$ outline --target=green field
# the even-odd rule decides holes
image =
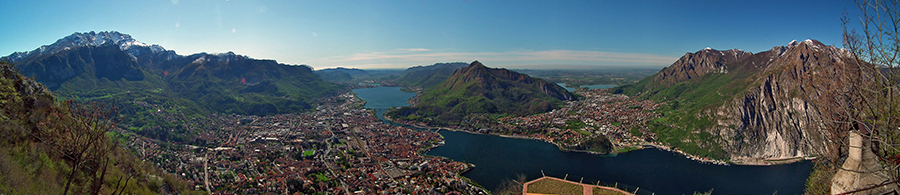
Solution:
[[[549,194],[570,195],[583,195],[583,187],[579,185],[570,183],[547,178],[546,178],[530,184],[529,183],[527,191],[529,193]]]
[[[527,193],[549,194],[568,195],[583,195],[583,186],[581,185],[571,183],[549,178],[545,178],[527,185],[528,186]],[[593,187],[592,194],[597,195],[625,195],[618,191],[601,188],[597,187]]]

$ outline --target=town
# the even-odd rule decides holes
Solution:
[[[660,145],[654,142],[656,135],[648,130],[641,124],[658,117],[653,111],[661,105],[650,100],[638,100],[622,94],[609,94],[606,89],[580,89],[575,92],[585,98],[583,100],[573,101],[568,101],[564,107],[550,112],[528,116],[508,117],[492,120],[482,115],[470,115],[459,125],[444,127],[440,129],[464,131],[475,133],[500,135],[501,136],[528,139],[536,139],[557,145],[561,150],[568,150],[594,137],[602,135],[608,138],[613,143],[615,148],[624,151],[640,148],[647,145]],[[390,119],[400,123],[423,128],[434,128],[425,123]]]
[[[216,194],[227,193],[290,193],[313,194],[319,192],[339,194],[387,194],[406,193],[421,194],[435,192],[446,194],[488,194],[485,190],[460,175],[475,166],[446,158],[423,155],[430,149],[444,143],[439,133],[385,124],[374,115],[375,111],[361,108],[366,103],[350,93],[326,99],[314,112],[265,116],[252,116],[213,114],[206,120],[191,120],[187,127],[203,130],[192,141],[206,145],[173,144],[140,136],[130,136],[127,146],[145,161],[149,161],[190,183],[197,189]],[[695,157],[655,141],[657,137],[642,124],[658,117],[654,111],[661,105],[648,100],[639,100],[620,94],[612,94],[604,89],[580,89],[576,93],[585,98],[577,101],[570,101],[562,108],[536,115],[504,118],[491,120],[479,115],[467,116],[466,126],[441,127],[436,129],[456,130],[509,137],[540,140],[557,145],[561,150],[569,150],[597,136],[605,136],[612,144],[615,152],[625,152],[650,146],[683,154],[694,160],[718,164],[723,162]],[[427,124],[389,119],[412,126],[431,129]],[[148,107],[159,106],[151,104],[141,104]]]
[[[553,144],[562,150],[577,151],[596,153],[595,151],[574,150],[581,144],[597,136],[605,136],[612,144],[615,151],[610,152],[625,152],[649,147],[679,153],[689,159],[705,163],[728,165],[724,161],[694,156],[655,140],[659,137],[654,133],[649,131],[645,123],[659,117],[655,111],[663,104],[654,102],[650,100],[641,100],[621,94],[610,94],[607,89],[589,89],[583,88],[574,92],[585,98],[577,101],[568,101],[564,107],[550,112],[528,116],[509,117],[492,120],[480,115],[468,116],[462,125],[449,126],[440,129],[463,131],[474,133],[497,135],[507,137],[538,140]],[[434,128],[425,123],[391,119],[397,122],[422,128]]]
[[[604,89],[583,89],[576,92],[586,98],[579,101],[567,102],[567,106],[550,112],[536,115],[501,119],[504,130],[503,134],[536,138],[556,144],[564,149],[573,147],[595,136],[600,135],[607,137],[613,143],[616,148],[624,149],[640,147],[656,139],[656,135],[644,129],[642,124],[647,121],[656,118],[657,114],[652,112],[660,105],[649,100],[639,100],[620,94],[610,94]]]
[[[126,145],[142,159],[153,163],[193,185],[197,189],[217,194],[250,193],[314,194],[318,193],[343,194],[424,194],[436,192],[444,194],[488,194],[483,189],[471,183],[459,174],[471,169],[473,165],[441,157],[425,156],[424,152],[443,143],[440,135],[432,131],[422,131],[385,124],[374,116],[375,111],[360,108],[363,103],[350,92],[333,98],[317,107],[315,112],[266,116],[249,116],[212,114],[208,121],[188,125],[203,131],[194,138],[207,146],[170,144],[140,136],[131,136]]]

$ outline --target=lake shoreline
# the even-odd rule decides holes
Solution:
[[[409,122],[398,121],[391,118],[389,116],[383,115],[384,119],[394,123],[409,126],[421,129],[441,131],[440,130],[458,131],[472,134],[491,135],[508,138],[536,140],[555,145],[560,151],[568,152],[585,153],[597,155],[606,155],[621,154],[615,151],[605,154],[597,152],[580,150],[574,150],[568,149],[561,145],[548,140],[535,137],[517,135],[495,134],[486,134],[470,130],[444,127],[434,127],[408,123]],[[635,150],[641,150],[650,148],[655,148],[661,150],[680,154],[691,160],[702,163],[726,166],[733,165],[761,165],[759,164],[746,164],[730,163],[720,160],[706,159],[686,153],[680,150],[674,149],[670,147],[653,143],[646,143]],[[764,164],[761,166],[770,165],[768,164]],[[774,166],[778,164],[770,164]],[[631,151],[636,151],[634,150],[628,150]]]
[[[501,185],[501,180],[513,178],[518,174],[523,174],[529,178],[538,177],[542,174],[578,176],[591,182],[612,182],[634,186],[661,193],[676,194],[689,194],[699,188],[739,194],[743,192],[757,192],[765,194],[777,191],[791,194],[802,193],[804,184],[812,166],[811,162],[802,160],[787,165],[773,166],[763,163],[764,166],[718,166],[692,159],[687,155],[675,155],[678,151],[665,147],[654,147],[665,144],[660,143],[646,144],[642,141],[614,144],[616,148],[613,153],[605,155],[594,152],[567,150],[558,144],[550,142],[555,138],[511,134],[503,135],[498,132],[475,129],[468,130],[460,127],[432,127],[425,123],[396,119],[380,114],[397,108],[410,105],[408,99],[393,94],[406,93],[391,89],[376,92],[388,97],[398,96],[392,99],[386,99],[380,96],[372,100],[390,101],[389,103],[370,101],[373,111],[384,123],[423,131],[440,132],[440,138],[421,148],[417,153],[426,155],[430,158],[449,158],[465,164],[477,165],[478,169],[471,166],[457,175],[484,189],[492,189]],[[769,186],[748,187],[742,184],[755,182],[761,180],[773,179],[778,181]],[[725,177],[732,175],[743,175],[727,180],[706,180],[702,178]],[[796,160],[796,158],[779,159],[778,163]],[[654,182],[661,179],[674,181],[664,183]]]
[[[623,152],[615,152],[618,148],[609,153],[605,154],[597,152],[580,150],[574,150],[568,149],[561,145],[548,140],[535,137],[516,135],[496,134],[492,133],[488,134],[470,130],[446,127],[439,127],[425,126],[396,120],[385,115],[381,115],[384,119],[390,122],[425,130],[437,130],[435,131],[445,130],[463,132],[472,134],[491,135],[507,138],[535,140],[555,145],[561,151],[568,152],[585,153],[597,155],[612,155],[625,153],[633,151],[648,149],[655,149],[679,154],[690,160],[706,164],[710,164],[724,166],[736,165],[751,166],[770,166],[796,163],[816,159],[815,157],[797,157],[775,158],[745,158],[734,160],[727,162],[722,160],[710,159],[701,157],[687,153],[678,149],[656,143],[648,142],[641,144],[634,149]]]

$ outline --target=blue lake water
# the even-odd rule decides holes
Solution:
[[[808,161],[786,165],[768,166],[724,166],[705,164],[689,160],[678,154],[652,149],[640,150],[612,156],[604,156],[581,153],[563,152],[557,149],[554,145],[535,140],[506,138],[498,136],[473,134],[463,132],[441,131],[440,133],[445,139],[446,144],[431,150],[426,154],[447,157],[455,160],[473,163],[477,167],[462,175],[471,179],[490,190],[495,189],[502,180],[514,178],[516,174],[524,174],[530,180],[541,176],[541,171],[548,176],[566,177],[570,180],[577,181],[581,180],[585,183],[618,183],[633,186],[659,194],[691,194],[695,192],[705,192],[712,189],[714,194],[802,194],[805,181],[813,167],[812,163]],[[379,87],[353,90],[361,98],[367,101],[366,108],[376,109],[379,116],[388,108],[408,105],[406,100],[416,94],[405,92],[401,92],[398,87]]]
[[[401,87],[377,87],[373,88],[365,88],[352,90],[359,98],[366,101],[364,108],[376,110],[376,116],[384,122],[383,114],[386,110],[392,107],[398,107],[409,106],[407,100],[415,96],[415,93],[400,91]]]

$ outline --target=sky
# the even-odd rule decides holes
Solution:
[[[307,65],[317,69],[340,67],[371,69],[390,69],[446,62],[469,62],[477,60],[490,67],[527,68],[666,67],[688,52],[695,52],[707,47],[720,50],[737,49],[757,53],[797,40],[815,39],[827,45],[841,46],[841,19],[846,10],[850,18],[857,18],[858,8],[854,1],[784,1],[780,0],[728,1],[677,1],[565,0],[561,1],[503,0],[383,0],[379,1],[303,0],[268,1],[264,0],[147,0],[75,1],[14,0],[0,2],[0,57],[19,51],[30,51],[76,32],[117,31],[128,34],[140,42],[160,45],[181,55],[204,52],[211,53],[231,52],[259,59],[273,59],[286,64]]]

